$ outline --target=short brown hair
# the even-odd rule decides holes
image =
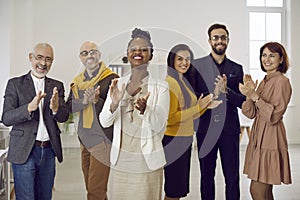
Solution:
[[[227,35],[228,36],[229,36],[229,32],[226,26],[225,25],[216,23],[216,24],[211,25],[208,30],[208,35],[209,39],[211,36],[211,32],[215,29],[224,29],[226,31]]]
[[[285,48],[280,43],[276,42],[269,42],[265,44],[260,48],[260,55],[259,60],[260,58],[260,63],[262,71],[266,72],[265,68],[263,66],[261,59],[263,52],[264,49],[267,48],[273,53],[278,53],[281,59],[281,56],[283,61],[283,62],[278,66],[277,71],[279,71],[285,74],[289,67],[289,61]]]

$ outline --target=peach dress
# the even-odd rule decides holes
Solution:
[[[278,185],[282,183],[287,184],[291,184],[291,175],[288,148],[285,128],[283,122],[283,116],[287,108],[292,93],[292,89],[288,78],[287,78],[280,72],[276,72],[265,76],[257,88],[257,92],[260,96],[259,100],[255,103],[251,100],[247,99],[242,106],[242,110],[245,115],[250,118],[255,118],[251,131],[251,134],[245,155],[244,172],[252,180],[268,184]]]

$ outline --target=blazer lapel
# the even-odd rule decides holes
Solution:
[[[208,88],[209,92],[213,92],[215,87],[215,79],[219,74],[219,73],[218,69],[211,56],[209,55],[204,59],[202,63],[200,63],[200,67],[199,69],[200,73],[206,84]]]
[[[45,112],[46,106],[49,106],[49,103],[52,95],[51,82],[46,76],[45,78],[45,86],[44,90],[46,94],[46,96],[44,100],[43,112],[44,110]]]
[[[25,77],[22,83],[21,87],[21,91],[23,91],[23,96],[27,102],[31,102],[36,95],[35,87],[34,84],[33,80],[31,76],[31,72],[29,72]],[[34,116],[34,119],[39,120],[39,108],[35,111],[33,112],[36,113],[32,116]]]
[[[25,91],[28,95],[29,100],[31,101],[36,95],[36,93],[34,85],[32,78],[30,74],[30,72],[26,75],[26,79],[25,77],[23,85],[24,89],[24,93]]]

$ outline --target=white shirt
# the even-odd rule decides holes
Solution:
[[[39,121],[38,130],[36,138],[36,140],[42,141],[46,141],[50,140],[46,127],[44,122],[43,115],[43,111],[44,99],[41,99],[39,106]],[[31,74],[31,76],[33,80],[35,88],[36,94],[40,91],[43,93],[44,93],[45,78],[37,79],[39,78],[37,78]]]

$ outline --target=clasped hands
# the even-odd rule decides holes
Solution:
[[[222,93],[227,93],[227,77],[224,73],[222,76],[220,75],[217,76],[215,80],[216,81],[215,84],[214,95],[214,99],[218,99],[218,98],[221,92]]]
[[[100,86],[97,86],[95,89],[93,88],[92,87],[85,90],[83,95],[83,99],[82,103],[85,105],[90,103],[94,103],[95,104],[99,101],[100,95]]]
[[[39,106],[41,100],[45,97],[46,97],[46,93],[42,93],[42,91],[39,91],[36,95],[28,105],[28,112],[30,113],[36,110]],[[52,111],[52,113],[57,113],[59,108],[59,100],[57,87],[54,87],[52,96],[50,100],[50,108]]]
[[[125,84],[122,85],[121,90],[119,90],[117,86],[118,80],[119,79],[113,79],[111,84],[110,87],[110,96],[112,100],[112,102],[110,106],[110,111],[113,112],[117,109],[118,106],[124,95],[125,91]],[[140,113],[140,114],[144,114],[147,105],[147,101],[150,95],[150,92],[147,93],[147,94],[142,97],[138,98],[134,103],[134,107],[141,112]],[[141,88],[138,88],[136,89],[140,91]]]
[[[227,89],[227,78],[225,74],[223,74],[223,76],[218,75],[215,80],[216,80],[215,85],[214,94],[209,94],[204,97],[202,93],[197,102],[200,107],[201,108],[205,109],[205,108],[209,109],[213,109],[219,106],[222,102],[222,100],[217,100],[219,96],[220,93],[226,93]]]
[[[218,75],[215,80],[216,80],[215,85],[214,94],[209,94],[206,96],[204,98],[202,93],[200,97],[199,96],[198,102],[197,102],[201,109],[202,108],[213,109],[219,106],[222,102],[222,100],[217,100],[219,96],[220,93],[226,93],[227,91],[227,78],[225,74],[221,75],[223,76]]]
[[[240,92],[248,98],[252,99],[252,101],[254,101],[258,99],[258,96],[255,90],[258,84],[258,80],[256,80],[256,82],[253,81],[251,75],[249,74],[245,74],[243,78],[243,84],[241,83],[239,84],[239,88]]]

